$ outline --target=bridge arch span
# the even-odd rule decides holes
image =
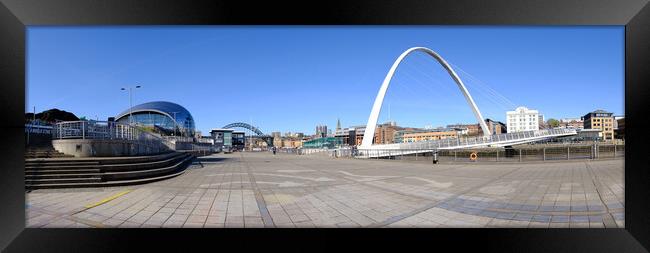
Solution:
[[[265,134],[258,128],[249,124],[241,122],[236,122],[224,126],[223,128],[236,128],[234,127],[244,128],[253,131],[256,135],[260,135],[261,136]]]
[[[269,146],[273,146],[273,137],[269,135],[263,133],[259,128],[246,123],[240,122],[236,122],[224,126],[223,128],[227,129],[230,128],[242,128],[250,130],[256,134],[256,135],[250,137],[256,138],[259,138],[265,141],[268,145]]]
[[[381,86],[372,108],[372,110],[367,123],[361,146],[363,148],[369,148],[372,144],[379,114],[390,82],[398,66],[404,59],[407,56],[412,52],[419,51],[423,52],[431,56],[439,62],[444,67],[460,89],[472,110],[482,129],[484,134],[490,135],[490,132],[477,106],[462,81],[450,65],[438,54],[429,48],[423,47],[412,47],[403,52],[395,61],[387,74]]]

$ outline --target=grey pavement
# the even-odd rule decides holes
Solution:
[[[338,159],[316,156],[242,152],[229,154],[218,154],[199,158],[182,174],[171,179],[140,185],[116,187],[36,190],[26,194],[27,227],[202,227],[206,228],[243,227],[468,227],[619,228],[624,227],[624,160],[574,161],[539,163],[439,164],[418,163],[384,160]]]

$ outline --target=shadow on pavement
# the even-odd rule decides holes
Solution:
[[[210,163],[215,162],[220,162],[222,161],[231,159],[232,158],[214,157],[197,157],[195,160],[195,161],[200,162],[206,162]]]

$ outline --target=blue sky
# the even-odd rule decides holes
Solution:
[[[343,126],[365,125],[371,108],[384,77],[396,58],[405,50],[416,45],[432,48],[454,66],[485,117],[505,122],[505,112],[523,106],[538,110],[548,118],[580,117],[590,111],[603,109],[619,115],[624,115],[624,28],[620,26],[551,27],[447,26],[290,27],[276,26],[241,27],[197,26],[141,26],[137,27],[28,27],[27,62],[26,111],[58,108],[89,118],[105,119],[127,109],[129,105],[128,94],[119,88],[130,85],[142,85],[134,94],[134,104],[162,100],[180,103],[193,114],[198,130],[205,132],[233,122],[251,122],[266,132],[283,131],[314,133],[316,124],[325,124],[334,129],[338,117]],[[398,69],[384,101],[379,121],[395,120],[399,125],[418,127],[477,122],[455,84],[436,61],[420,52],[409,56]]]

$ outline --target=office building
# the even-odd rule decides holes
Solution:
[[[282,147],[282,139],[281,132],[272,132],[271,135],[273,138],[273,146],[278,147]]]
[[[485,120],[488,128],[492,135],[501,134],[503,134],[507,132],[507,128],[505,124],[503,122],[491,120],[489,118]],[[479,124],[476,124],[477,126],[478,135],[483,135],[483,131]]]
[[[316,128],[316,134],[317,138],[324,137],[327,135],[327,126],[325,125],[317,125]]]
[[[507,128],[508,132],[515,132],[526,131],[539,130],[539,112],[536,110],[532,110],[522,106],[517,108],[513,111],[506,112],[506,116]]]
[[[616,126],[615,133],[615,138],[624,140],[625,138],[625,120],[624,116],[618,116],[620,117],[615,117]]]
[[[584,123],[582,119],[578,118],[563,118],[565,119],[561,119],[560,122],[559,127],[563,128],[578,129],[584,129]]]
[[[591,112],[582,117],[584,129],[600,129],[600,133],[599,136],[605,141],[610,141],[614,139],[614,120],[613,113],[607,112],[603,110],[598,110]]]
[[[403,143],[414,142],[424,141],[431,140],[436,140],[452,138],[457,138],[459,133],[451,129],[439,129],[433,131],[429,130],[413,131],[404,133],[401,138]]]
[[[383,124],[381,124],[376,127],[374,139],[373,143],[376,144],[385,144],[394,143],[394,133],[399,130],[401,129],[401,128],[397,126],[396,122],[392,121],[393,122],[387,122]]]
[[[232,136],[234,131],[233,129],[212,129],[210,132],[211,136],[213,139],[215,148],[219,149],[225,152],[229,152],[232,150],[233,146],[233,140]]]
[[[232,134],[232,146],[233,150],[240,151],[244,149],[245,147],[245,137],[246,139],[245,132],[243,131],[233,131]]]

